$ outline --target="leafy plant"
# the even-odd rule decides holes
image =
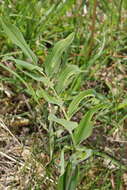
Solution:
[[[48,130],[49,134],[50,154],[50,159],[53,159],[54,143],[54,139],[63,139],[62,135],[63,131],[67,141],[61,151],[61,157],[60,166],[61,170],[58,182],[57,189],[60,190],[75,190],[79,181],[79,175],[80,171],[79,164],[93,155],[94,150],[82,146],[83,141],[90,137],[92,133],[94,124],[93,119],[94,115],[98,115],[101,110],[109,109],[112,105],[108,104],[111,103],[106,98],[101,96],[93,89],[78,91],[78,94],[74,95],[72,92],[66,93],[66,91],[73,82],[83,75],[85,71],[83,69],[84,67],[76,65],[66,61],[62,60],[63,55],[68,52],[69,48],[73,42],[75,35],[74,33],[69,34],[66,38],[59,41],[54,46],[47,56],[45,61],[43,67],[38,65],[38,58],[33,52],[27,44],[22,34],[16,26],[6,21],[2,17],[1,23],[5,33],[6,33],[12,42],[18,46],[26,56],[27,56],[28,60],[22,60],[11,57],[5,56],[3,60],[9,60],[15,63],[15,70],[13,71],[2,63],[0,63],[0,66],[10,72],[27,87],[26,91],[32,96],[38,101],[43,98],[47,104],[48,118],[49,127]],[[81,119],[79,123],[77,121],[73,121],[73,118],[78,111],[79,113],[82,108],[84,108],[85,115]],[[115,109],[120,109],[126,106],[126,102],[121,103]],[[31,87],[34,82],[40,83],[37,89],[31,88]],[[64,157],[64,153],[69,152],[67,151],[71,151],[71,152],[67,161]],[[88,105],[86,99],[90,100]],[[30,79],[28,84],[27,79]],[[113,112],[113,109],[109,110]]]

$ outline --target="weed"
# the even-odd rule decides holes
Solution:
[[[123,187],[122,178],[123,174],[126,169],[126,159],[124,145],[126,138],[124,134],[126,127],[124,124],[126,120],[126,54],[126,42],[124,25],[126,5],[124,0],[107,2],[94,0],[90,1],[78,2],[73,0],[67,1],[39,1],[33,0],[29,3],[25,0],[13,4],[13,1],[6,1],[1,3],[0,7],[2,14],[1,20],[0,20],[3,30],[0,31],[2,35],[2,45],[0,69],[1,73],[1,84],[4,85],[3,91],[8,98],[12,98],[12,106],[15,100],[6,88],[6,82],[14,94],[23,94],[23,98],[19,98],[21,102],[18,106],[10,111],[14,118],[8,123],[9,126],[17,122],[12,121],[18,118],[18,124],[15,126],[32,127],[31,131],[25,131],[26,129],[20,133],[20,129],[17,129],[21,146],[25,146],[22,156],[24,160],[24,164],[9,156],[1,151],[1,155],[9,159],[13,162],[18,162],[23,167],[20,175],[24,175],[21,179],[20,185],[28,189],[48,189],[69,190],[82,189],[86,190],[91,189],[119,189]],[[30,144],[31,150],[27,149],[24,143],[28,137],[22,141],[22,133],[26,134],[31,137]],[[22,183],[28,173],[29,177],[24,185]],[[14,141],[18,138],[10,132]],[[8,36],[9,40],[6,40],[5,34]],[[25,106],[21,107],[22,103],[25,102]],[[27,121],[26,125],[21,121]],[[14,86],[14,90],[9,86]],[[14,47],[11,42],[15,45]]]

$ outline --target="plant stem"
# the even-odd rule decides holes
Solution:
[[[127,168],[124,164],[120,163],[121,162],[115,159],[115,158],[110,155],[106,153],[97,151],[95,149],[94,154],[94,155],[102,157],[106,159],[106,160],[110,160],[113,164],[119,167],[124,170],[127,170]]]
[[[121,19],[122,9],[123,0],[120,0],[119,10],[119,14],[117,26],[117,30],[119,30],[119,27],[121,23]]]
[[[87,57],[89,57],[90,56],[92,52],[92,48],[94,44],[95,29],[96,18],[97,14],[96,16],[97,2],[97,0],[94,0],[93,11],[92,19],[91,32],[90,40],[89,45],[87,52],[86,58]]]

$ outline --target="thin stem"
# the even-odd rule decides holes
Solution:
[[[119,10],[119,14],[117,26],[117,30],[119,30],[119,27],[121,23],[122,8],[123,0],[120,0]]]
[[[66,113],[65,108],[62,106],[60,106],[61,109],[66,119],[69,120],[69,118]],[[57,98],[60,98],[54,88],[52,86],[52,89],[54,93]]]
[[[127,166],[123,164],[119,161],[115,159],[115,158],[111,156],[106,153],[97,151],[94,151],[94,155],[96,155],[102,157],[107,160],[108,160],[112,161],[110,162],[124,170],[127,170]]]
[[[96,15],[97,17],[96,13],[97,5],[97,0],[94,0],[93,11],[92,19],[91,32],[90,40],[88,49],[87,54],[86,58],[87,57],[89,57],[90,56],[92,52],[92,48],[94,44],[95,29],[96,19]]]

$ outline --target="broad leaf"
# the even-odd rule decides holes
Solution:
[[[79,173],[78,170],[78,166],[74,165],[71,164],[73,163],[68,163],[68,164],[64,173],[62,176],[60,176],[58,183],[57,190],[76,190],[76,185],[77,187]]]
[[[50,114],[48,118],[48,120],[54,121],[55,122],[61,125],[71,134],[72,132],[78,125],[77,123],[72,121],[68,121],[64,119],[60,119],[55,116],[56,115]]]
[[[82,73],[80,72],[84,72],[80,70],[78,66],[74,65],[68,64],[61,72],[59,75],[58,80],[56,87],[56,91],[59,93],[60,93],[66,89],[70,83],[72,78],[77,74]]]
[[[28,72],[26,71],[21,71],[29,77],[36,81],[41,82],[46,86],[51,87],[53,87],[53,85],[52,81],[49,80],[49,78],[41,76],[37,74]],[[41,93],[41,90],[37,90],[37,91]]]
[[[92,156],[93,152],[91,149],[88,149],[83,147],[83,148],[76,149],[76,152],[72,154],[71,158],[71,162],[75,164],[78,164],[83,161],[87,159],[91,156]]]
[[[26,42],[22,34],[18,28],[14,25],[9,22],[8,22],[4,19],[1,18],[0,20],[2,24],[2,26],[5,32],[12,42],[22,49],[22,50],[26,56],[28,56],[29,59],[35,63],[37,63],[38,60],[36,56],[29,47]]]
[[[95,96],[95,91],[91,89],[92,90],[88,90],[80,92],[78,95],[76,95],[70,104],[68,110],[67,114],[69,115],[67,116],[71,118],[80,108],[79,105],[83,99],[85,99],[87,97],[91,97]]]
[[[67,175],[66,176],[66,182],[67,180],[66,185],[66,190],[76,190],[77,185],[78,181],[78,175],[79,177],[78,170],[78,166],[71,166],[71,167]]]
[[[42,97],[49,103],[59,105],[57,106],[62,106],[63,105],[63,101],[60,99],[58,99],[55,97],[50,96],[45,90],[41,89],[36,91],[37,96]]]
[[[57,190],[66,190],[65,187],[65,174],[63,174],[63,175],[59,177],[57,188]]]
[[[51,76],[49,77],[53,76],[53,74],[58,72],[61,61],[61,59],[63,52],[65,52],[69,46],[72,42],[74,37],[74,33],[71,33],[67,38],[60,41],[56,43],[56,44],[52,50],[47,57],[46,61],[45,62],[45,70],[48,76]]]
[[[92,134],[92,131],[93,129],[91,120],[94,114],[100,109],[104,109],[108,107],[109,107],[109,105],[101,104],[97,106],[96,106],[86,113],[82,119],[81,120],[77,128],[75,129],[74,133],[74,137],[75,143],[78,145],[79,144],[86,139]]]
[[[17,66],[18,66],[25,69],[30,71],[34,71],[43,72],[43,68],[40,67],[34,64],[28,62],[13,58],[14,57],[6,57],[3,59],[7,60],[11,60],[15,62]]]
[[[74,133],[74,139],[76,144],[82,143],[81,142],[89,137],[92,133],[92,126],[91,119],[93,115],[95,112],[88,111],[85,115],[80,122],[78,127],[76,131]]]

